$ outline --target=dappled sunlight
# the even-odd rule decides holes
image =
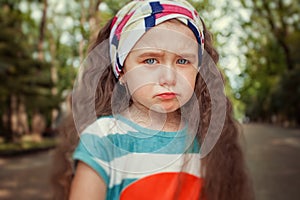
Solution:
[[[10,190],[6,189],[0,189],[0,198],[3,199],[11,199],[12,197],[12,192]]]
[[[52,194],[50,184],[50,174],[52,153],[51,151],[49,152],[44,152],[38,153],[15,157],[9,158],[0,158],[0,169],[1,167],[0,176],[1,181],[0,184],[0,199],[20,199],[24,200],[28,199],[51,199]]]
[[[286,145],[292,147],[296,147],[300,148],[300,139],[298,138],[293,137],[289,137],[287,138],[280,139],[278,138],[274,139],[270,142],[274,145]]]
[[[18,183],[16,180],[8,180],[6,181],[4,183],[4,180],[1,184],[2,187],[3,185],[3,188],[12,188],[17,187]]]
[[[6,160],[0,158],[0,166],[4,166],[7,162]]]

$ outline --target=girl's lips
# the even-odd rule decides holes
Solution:
[[[156,96],[162,99],[169,100],[167,99],[172,99],[176,98],[177,94],[172,92],[167,92],[165,93],[161,93],[157,95]]]

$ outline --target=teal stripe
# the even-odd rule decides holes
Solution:
[[[120,196],[123,190],[132,183],[138,180],[137,178],[133,179],[123,179],[122,183],[117,185],[115,185],[111,188],[107,188],[106,200],[119,200],[120,198]]]
[[[154,136],[146,138],[135,137],[133,132],[129,134],[115,134],[109,135],[105,137],[100,137],[96,135],[92,134],[83,134],[80,139],[80,142],[77,148],[77,151],[86,151],[91,155],[95,157],[104,161],[108,162],[116,158],[126,155],[130,153],[146,153],[169,154],[181,154],[185,152],[194,153],[199,153],[199,146],[194,139],[193,144],[188,144],[190,146],[187,146],[188,140],[187,137],[181,137],[177,138],[165,137]]]

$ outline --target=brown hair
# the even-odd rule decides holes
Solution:
[[[245,162],[241,148],[239,145],[239,130],[237,122],[233,119],[231,102],[226,97],[226,111],[225,122],[220,137],[215,145],[208,155],[202,159],[201,171],[204,175],[204,185],[201,189],[201,199],[214,200],[249,200],[254,198],[251,185],[246,172]],[[61,128],[61,143],[58,147],[55,153],[55,166],[52,180],[54,187],[55,199],[67,199],[73,174],[71,155],[73,152],[78,142],[77,131],[71,114]],[[209,64],[209,62],[204,60],[202,66],[202,73],[198,73],[195,89],[195,93],[198,99],[201,116],[196,137],[201,144],[207,133],[212,114],[211,98],[207,83],[203,77],[204,76],[212,77],[209,81],[214,81],[213,77],[220,73],[215,64],[218,62],[219,56],[212,43],[212,37],[204,25],[205,47],[208,57],[213,60],[213,64]],[[117,81],[115,78],[111,67],[107,67],[100,79],[96,92],[95,105],[97,116],[112,115],[111,100],[112,92]],[[108,39],[110,32],[110,25],[112,21],[111,19],[99,33],[95,43],[91,46],[90,51],[96,48],[102,42]],[[216,83],[215,90],[222,90]]]

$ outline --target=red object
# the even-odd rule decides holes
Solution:
[[[158,13],[155,15],[157,19],[164,16],[171,14],[169,13],[176,14],[174,13],[179,14],[187,16],[191,19],[193,19],[193,16],[191,11],[187,9],[182,7],[183,6],[170,5],[166,4],[162,4],[163,10],[163,12],[162,13]]]
[[[148,176],[137,181],[133,183],[126,188],[124,190],[121,194],[120,200],[159,200],[199,200],[200,194],[200,190],[203,183],[203,179],[187,173],[181,172],[182,173],[177,173],[162,173]]]

